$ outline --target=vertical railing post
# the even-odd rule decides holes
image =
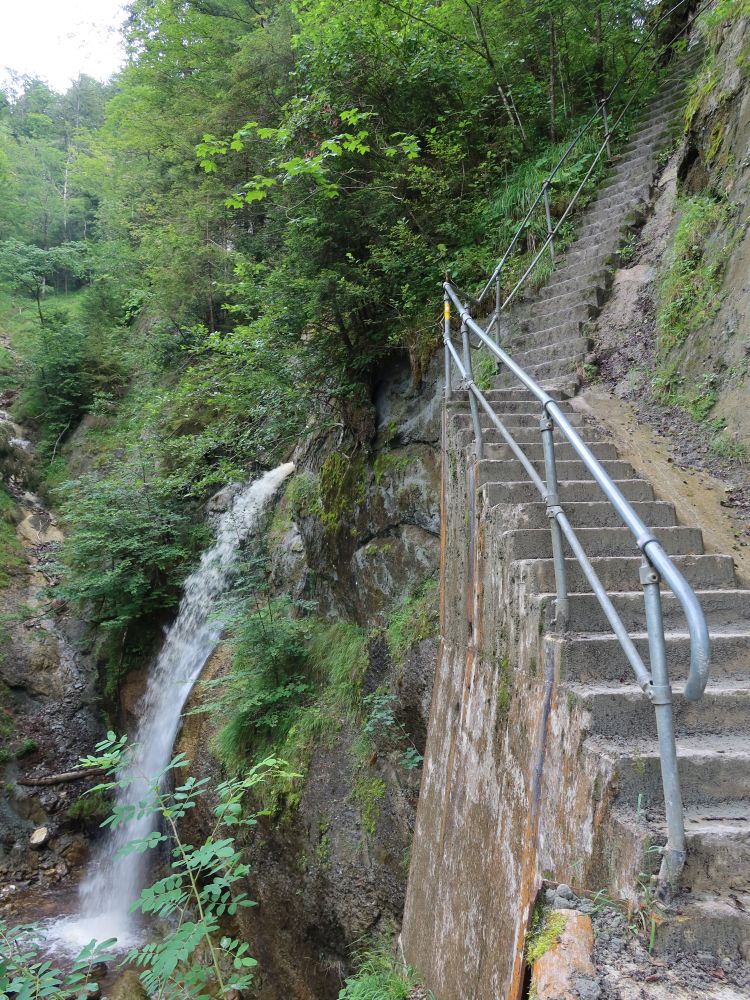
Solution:
[[[672,693],[668,677],[659,574],[645,559],[640,570],[640,581],[643,585],[652,681],[651,700],[655,709],[667,827],[667,843],[664,849],[659,877],[661,895],[668,897],[676,885],[685,863],[685,836],[683,808],[678,771],[677,754],[674,732]]]
[[[446,291],[444,294],[444,354],[445,382],[444,397],[446,401],[451,399],[451,390],[452,372],[451,357],[448,345],[451,335],[451,312],[449,295]]]
[[[607,159],[611,160],[610,135],[608,123],[607,107],[606,106],[607,102],[606,98],[601,98],[600,105],[604,129],[604,137],[607,155]]]
[[[556,517],[557,513],[561,510],[554,449],[553,422],[545,411],[542,414],[540,421],[545,467],[546,495],[546,513],[550,523],[556,590],[555,626],[558,631],[562,631],[566,628],[569,616],[569,605],[562,531]]]
[[[495,284],[495,341],[499,347],[500,339],[500,324],[501,302],[501,281],[500,272],[496,275]]]
[[[550,257],[553,263],[555,259],[554,249],[553,230],[551,218],[551,213],[549,197],[549,190],[550,180],[546,179],[543,185],[543,191],[547,229],[547,233],[549,240],[549,245]]]
[[[469,387],[469,397],[476,447],[476,456],[479,461],[483,458],[483,445],[482,434],[479,411],[477,400]],[[468,327],[466,323],[462,322],[461,330],[463,347],[464,366],[468,377],[473,384],[473,367],[471,353],[471,345]]]

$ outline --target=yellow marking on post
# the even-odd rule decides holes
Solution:
[[[450,303],[446,301],[444,304],[444,320],[449,322],[451,317],[451,312]]]

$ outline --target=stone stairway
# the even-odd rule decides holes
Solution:
[[[540,383],[564,385],[572,392],[580,380],[576,372],[591,346],[585,327],[597,314],[607,296],[617,252],[630,231],[642,222],[650,199],[657,170],[659,153],[667,147],[685,104],[685,81],[696,68],[697,53],[682,59],[648,107],[641,125],[637,127],[615,160],[610,174],[581,218],[575,241],[558,261],[552,279],[532,297],[513,310],[510,319],[510,337],[502,343],[510,347],[513,358]],[[496,389],[517,384],[513,376],[502,373],[495,382]]]
[[[713,643],[711,679],[702,702],[690,703],[682,697],[689,659],[689,641],[684,618],[671,592],[663,592],[668,661],[675,698],[675,724],[689,851],[681,891],[657,931],[657,948],[709,953],[738,962],[750,959],[750,591],[738,587],[731,555],[705,554],[700,529],[678,524],[673,504],[656,497],[650,483],[619,457],[604,428],[582,414],[571,400],[580,385],[577,371],[590,347],[585,326],[605,301],[614,256],[627,231],[643,219],[657,168],[657,157],[684,102],[684,82],[693,62],[680,64],[652,105],[581,221],[577,237],[546,286],[514,310],[510,343],[513,359],[552,393],[613,479],[695,589],[705,611]],[[493,512],[494,524],[503,525],[503,551],[513,566],[511,575],[526,581],[544,625],[542,640],[560,665],[556,698],[582,719],[580,771],[607,775],[591,809],[607,808],[609,837],[602,885],[585,886],[635,898],[639,873],[656,871],[666,834],[654,710],[643,696],[622,651],[574,558],[566,560],[570,593],[570,622],[564,634],[555,631],[552,615],[555,591],[550,532],[543,501],[488,418],[483,415],[484,457],[475,466],[476,508]],[[640,558],[632,537],[568,444],[556,439],[555,449],[562,505],[647,665],[648,651],[643,595],[638,576]],[[486,396],[544,479],[538,403],[510,374],[500,374]],[[474,443],[465,393],[457,393],[448,405],[448,436],[470,464]]]

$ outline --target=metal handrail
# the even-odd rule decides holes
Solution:
[[[678,771],[671,689],[668,673],[660,587],[662,578],[672,591],[686,616],[691,648],[691,660],[685,695],[690,700],[700,699],[708,678],[710,659],[710,641],[703,611],[692,588],[572,425],[552,397],[476,324],[447,281],[445,285],[444,340],[446,375],[446,400],[451,396],[450,364],[454,363],[469,394],[478,458],[484,457],[479,407],[487,414],[542,497],[550,524],[556,591],[555,626],[562,631],[568,625],[569,605],[563,538],[567,542],[642,688],[655,710],[668,836],[659,873],[660,893],[665,899],[671,895],[685,864],[686,850],[684,815]],[[553,435],[556,426],[584,464],[630,531],[644,558],[639,575],[644,594],[650,666],[649,671],[560,504]],[[542,405],[541,426],[546,483],[473,380],[470,332],[477,336]],[[461,321],[463,360],[451,340],[451,301],[456,305]]]
[[[518,227],[503,255],[477,296],[470,298],[477,306],[481,305],[491,286],[497,285],[501,272],[539,203],[544,200],[548,226],[548,235],[539,251],[510,294],[501,304],[498,287],[496,291],[496,308],[493,321],[497,322],[501,310],[506,308],[548,248],[554,257],[554,238],[570,213],[604,151],[609,154],[611,136],[618,128],[635,100],[643,88],[650,72],[658,63],[662,55],[689,30],[699,15],[715,1],[707,0],[691,15],[681,30],[657,54],[641,80],[631,92],[629,98],[612,124],[607,120],[607,104],[618,91],[661,24],[680,8],[692,0],[679,0],[676,4],[655,21],[607,94],[568,145],[556,164],[543,182],[535,199]],[[592,163],[564,213],[553,230],[551,226],[551,218],[548,192],[553,180],[572,152],[601,116],[604,124],[604,140]]]
[[[692,589],[648,527],[638,515],[551,396],[500,347],[494,342],[470,315],[447,281],[444,286],[446,294],[455,304],[462,322],[523,384],[542,404],[544,412],[560,430],[584,463],[633,536],[638,547],[671,589],[684,611],[691,641],[691,662],[684,696],[695,702],[702,697],[708,679],[710,659],[710,641],[703,611]],[[525,457],[520,460],[538,488],[541,480]],[[465,366],[458,366],[463,379],[469,379]],[[491,406],[482,395],[480,402],[484,409]],[[472,392],[481,396],[481,392],[475,387]]]

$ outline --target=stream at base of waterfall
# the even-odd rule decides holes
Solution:
[[[218,521],[215,543],[203,554],[199,566],[187,579],[177,615],[148,678],[147,687],[137,709],[138,723],[131,741],[138,749],[131,767],[135,773],[150,777],[160,774],[169,763],[183,708],[193,687],[221,638],[223,626],[217,611],[218,599],[229,589],[242,543],[254,532],[263,513],[294,466],[288,462],[267,473],[240,491]],[[151,814],[108,829],[97,846],[79,890],[78,913],[51,921],[46,930],[47,940],[52,949],[75,954],[92,940],[117,939],[116,950],[127,949],[141,942],[143,930],[137,915],[130,910],[145,884],[149,861],[147,853],[135,852],[119,854],[128,843],[149,837],[158,820]],[[120,792],[116,804],[122,806],[137,802],[145,789],[144,780],[134,779]]]

